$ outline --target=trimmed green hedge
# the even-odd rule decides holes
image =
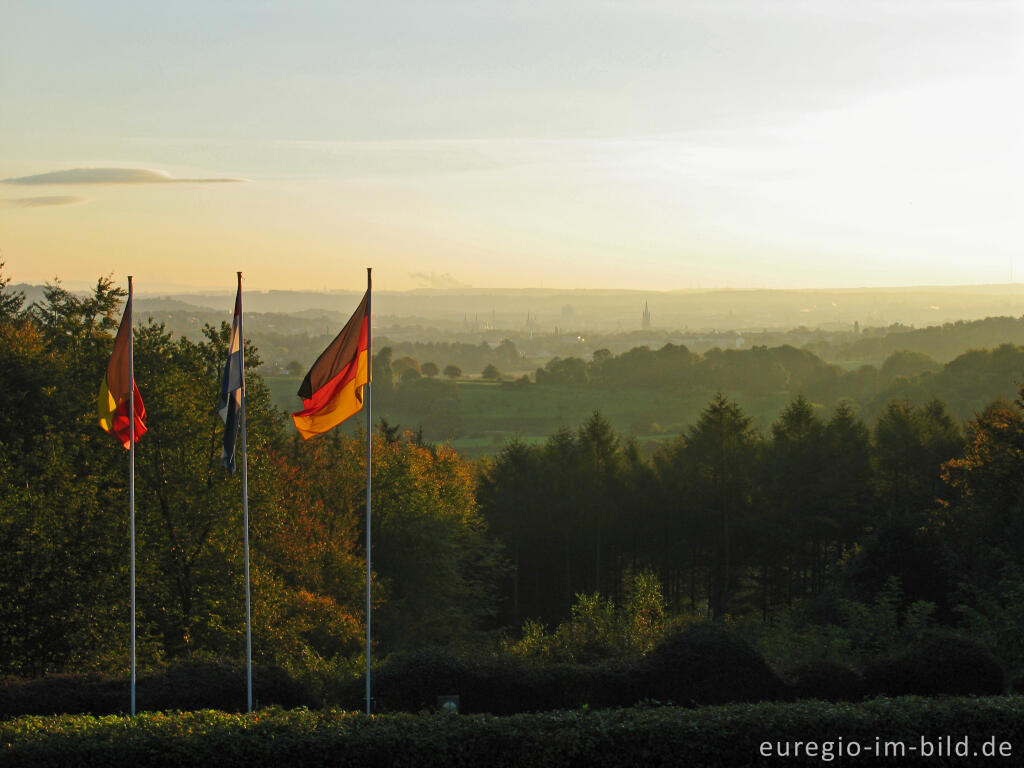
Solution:
[[[701,768],[757,766],[816,766],[833,761],[842,765],[959,766],[1019,765],[1024,750],[1024,697],[877,700],[856,704],[838,704],[815,701],[720,706],[693,710],[671,707],[595,711],[579,710],[507,717],[406,714],[370,717],[341,711],[269,710],[246,716],[210,711],[174,714],[144,714],[134,719],[112,716],[25,717],[0,723],[0,763],[7,768],[65,766],[153,767],[209,764],[222,768],[334,766],[444,768],[488,768],[492,766],[631,768],[638,765]],[[923,736],[933,748],[948,735],[954,748],[967,738],[967,757],[918,756]],[[830,745],[834,761],[823,759],[825,745],[810,755],[792,756],[794,742]],[[906,745],[905,756],[875,759],[874,752],[888,742]],[[765,742],[775,752],[780,742],[789,743],[789,756],[764,756]],[[1010,751],[1010,756],[990,757],[981,753],[988,746]],[[860,746],[860,755],[852,755],[853,745]]]
[[[790,674],[791,681],[790,688],[794,698],[819,699],[833,701],[856,701],[864,697],[864,682],[861,676],[844,665],[828,661],[818,661],[807,663],[797,667]]]
[[[129,678],[95,674],[80,675],[54,675],[33,679],[11,679],[0,681],[0,719],[21,715],[86,714],[127,714],[130,709],[130,683]],[[208,708],[237,713],[246,710],[246,673],[244,665],[237,662],[182,662],[159,672],[141,676],[137,682],[137,710],[197,709]],[[281,669],[273,666],[253,665],[254,698],[257,704],[287,707],[318,706],[320,702],[310,688]]]
[[[626,707],[650,700],[687,706],[786,699],[792,695],[759,654],[742,637],[721,624],[703,623],[664,639],[647,657],[634,664],[608,662],[600,665],[528,664],[515,660],[466,660],[443,650],[424,650],[393,657],[373,675],[373,691],[378,713],[413,712],[435,709],[438,695],[458,694],[462,713],[505,715],[560,709]],[[354,709],[363,707],[365,678],[339,682],[330,695],[335,703]]]
[[[378,713],[415,712],[437,709],[437,696],[454,694],[460,696],[460,711],[464,714],[510,715],[520,713],[587,707],[591,709],[631,706],[644,698],[642,681],[635,667],[611,664],[596,666],[562,664],[530,665],[508,660],[465,660],[442,651],[425,650],[394,657],[373,674],[373,695]],[[365,677],[341,683],[331,692],[339,706],[355,709],[364,707]]]
[[[984,646],[973,640],[959,635],[941,631],[923,637],[912,645],[893,655],[874,660],[864,671],[865,690],[868,694],[892,696],[915,695],[994,695],[1004,692],[1004,673],[999,662]]]

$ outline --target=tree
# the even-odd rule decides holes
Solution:
[[[502,364],[514,370],[519,365],[520,359],[520,355],[515,345],[511,340],[506,338],[502,340],[498,346],[494,351],[495,358]]]
[[[6,290],[11,280],[3,276],[4,262],[0,262],[0,321],[10,320],[14,318],[21,312],[24,302],[24,294],[21,292],[13,292]]]
[[[444,368],[443,375],[448,378],[453,380],[459,378],[462,374],[462,370],[457,366],[453,364],[449,364]]]
[[[477,492],[482,512],[495,535],[504,542],[512,559],[511,591],[508,622],[517,627],[522,622],[521,597],[528,572],[523,566],[524,560],[528,562],[533,550],[533,541],[538,535],[539,513],[542,508],[538,490],[538,481],[542,473],[539,450],[514,438],[507,442],[494,460],[483,463],[477,485]],[[529,615],[537,615],[535,608]]]
[[[967,425],[967,443],[962,456],[947,463],[942,471],[952,491],[932,524],[945,534],[946,553],[945,568],[956,577],[957,588],[950,601],[973,635],[991,644],[1015,676],[1024,672],[1024,609],[1024,449],[1024,387],[1015,403],[995,401]]]
[[[0,560],[0,672],[34,674],[86,666],[108,667],[127,660],[127,524],[126,463],[123,449],[95,426],[96,392],[109,355],[122,291],[103,278],[88,297],[73,296],[56,284],[47,286],[43,303],[25,309],[19,296],[0,289],[0,305],[6,309],[0,319],[0,488],[0,546],[5,555]]]
[[[420,365],[417,360],[407,355],[406,355],[391,362],[391,369],[394,376],[401,378],[408,370],[414,370],[418,375],[420,372]]]
[[[287,364],[286,368],[290,375],[294,376],[298,376],[302,375],[304,369],[301,363],[296,360],[292,360]]]
[[[825,428],[813,407],[804,397],[798,396],[786,408],[771,428],[771,440],[766,444],[764,454],[765,514],[762,520],[765,539],[759,549],[763,556],[762,607],[766,612],[773,597],[790,604],[795,598],[818,593],[823,587],[826,565],[823,549],[835,534],[834,525],[824,514],[824,488]],[[779,593],[771,596],[772,586]]]
[[[502,377],[500,372],[493,364],[489,364],[482,370],[482,378],[489,380],[498,380]]]
[[[582,359],[574,357],[564,358],[555,357],[543,368],[537,370],[536,374],[538,383],[543,384],[552,384],[566,386],[583,386],[588,382],[587,364]]]
[[[994,592],[1008,565],[1019,574],[1024,567],[1024,403],[1024,387],[1019,400],[1013,404],[1002,401],[994,402],[967,425],[967,445],[962,456],[947,462],[943,468],[943,476],[952,490],[938,518],[940,522],[954,530],[949,540],[955,556],[955,571],[981,587]]]
[[[223,424],[214,408],[232,329],[224,322],[218,329],[206,326],[204,342],[172,338],[162,325],[145,325],[136,333],[136,374],[145,391],[149,430],[136,451],[137,525],[141,623],[157,638],[167,658],[178,658],[242,651],[243,606],[237,595],[242,594],[242,550],[237,546],[241,531],[241,478],[226,478],[220,459]],[[269,452],[282,427],[280,416],[270,405],[268,388],[250,372],[261,364],[257,351],[247,343],[246,414],[250,493],[253,517],[263,517],[274,509],[277,491]]]
[[[394,372],[392,368],[392,362],[393,352],[391,347],[385,346],[373,357],[372,366],[373,381],[371,386],[375,391],[390,392],[393,387]]]
[[[742,540],[752,507],[756,461],[760,438],[738,404],[718,392],[685,436],[681,454],[689,488],[689,500],[696,508],[697,514],[705,519],[713,533],[714,540],[709,583],[709,611],[712,617],[721,619],[729,613],[731,596],[743,571],[742,553],[737,545]]]
[[[426,362],[421,367],[421,372],[423,376],[430,377],[436,377],[439,373],[439,367],[434,362]]]
[[[579,475],[577,479],[580,485],[582,510],[584,514],[583,528],[578,533],[579,538],[592,541],[593,583],[592,592],[606,592],[606,572],[613,567],[619,553],[617,546],[611,553],[606,552],[613,544],[610,532],[614,525],[622,492],[622,464],[619,440],[609,422],[596,410],[578,432],[577,443],[579,454]]]
[[[365,634],[364,611],[365,442],[336,430],[305,442],[295,435],[287,453],[274,457],[281,488],[280,502],[262,521],[258,533],[262,584],[259,621],[255,621],[266,659],[290,667],[318,671],[345,666],[346,660],[361,655]]]
[[[941,401],[933,399],[920,408],[905,400],[891,400],[877,420],[874,437],[874,470],[877,504],[875,513],[868,522],[870,533],[862,539],[857,554],[846,563],[845,574],[857,597],[867,599],[877,594],[890,577],[898,577],[906,603],[921,599],[942,605],[951,588],[941,567],[943,544],[927,523],[949,490],[941,475],[942,465],[959,455],[963,445],[963,437]]]
[[[507,567],[497,542],[490,538],[476,504],[472,465],[446,446],[435,449],[415,444],[411,439],[388,443],[374,441],[374,567],[379,575],[384,601],[375,619],[380,644],[387,652],[475,639],[480,629],[488,628],[497,611],[497,586]]]
[[[824,499],[828,517],[836,522],[839,549],[835,557],[840,560],[851,551],[855,543],[863,533],[874,504],[872,458],[869,430],[847,403],[839,403],[825,429],[824,484]]]
[[[927,372],[935,372],[941,370],[943,366],[928,355],[918,351],[901,350],[891,354],[884,362],[880,372],[884,381],[890,381],[897,377],[912,377]]]
[[[933,507],[945,489],[939,470],[943,463],[957,456],[964,444],[961,432],[940,399],[933,398],[922,407],[917,407],[905,400],[891,400],[878,418],[875,429],[875,449],[880,497],[889,519],[902,519],[913,525],[919,521],[921,514]]]

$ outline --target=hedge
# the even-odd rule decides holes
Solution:
[[[892,655],[875,660],[864,669],[864,684],[867,694],[892,696],[915,695],[992,695],[1004,692],[1004,672],[999,662],[984,646],[973,640],[960,635],[939,631],[921,638],[912,645]]]
[[[512,659],[463,659],[443,650],[426,650],[391,658],[374,673],[373,690],[377,713],[416,712],[436,709],[438,696],[456,694],[463,714],[505,715],[563,709],[629,707],[641,702],[695,706],[804,698],[856,701],[866,695],[993,695],[1004,692],[1003,672],[997,660],[980,644],[961,635],[939,632],[924,636],[894,655],[874,660],[864,671],[864,676],[835,663],[815,662],[792,671],[788,687],[745,640],[723,625],[707,622],[668,637],[637,663],[606,663],[602,665],[530,664]],[[0,683],[0,718],[29,714],[125,714],[129,704],[128,680],[109,676],[52,676],[36,680],[7,680]],[[193,710],[206,708],[237,712],[245,708],[244,668],[238,663],[184,663],[139,679],[138,710]],[[277,668],[258,666],[253,670],[256,706],[315,707],[322,703],[309,687]],[[337,677],[321,680],[325,702],[349,709],[363,709],[364,680]]]
[[[436,709],[438,696],[458,694],[461,713],[502,715],[585,707],[592,709],[631,706],[644,697],[638,671],[633,666],[609,664],[600,666],[561,664],[530,665],[510,660],[466,660],[442,651],[419,651],[392,658],[373,674],[373,693],[376,713],[417,712]],[[332,693],[336,704],[357,710],[364,706],[365,679],[361,677],[341,683]]]
[[[79,675],[52,675],[35,679],[8,679],[0,682],[0,718],[34,714],[39,715],[87,713],[95,715],[128,714],[130,707],[130,683],[129,678],[95,674]],[[244,665],[236,662],[184,662],[140,677],[137,682],[137,710],[195,709],[208,708],[237,713],[246,710],[246,681]],[[288,707],[317,706],[320,702],[308,686],[292,678],[286,671],[272,666],[254,665],[253,674],[254,698],[258,704]]]
[[[806,663],[795,668],[790,674],[790,689],[795,698],[808,698],[835,701],[855,701],[863,698],[865,688],[863,679],[858,673],[844,665],[834,662],[822,660]]]
[[[1019,765],[1024,748],[1024,697],[943,699],[878,699],[857,704],[811,701],[733,705],[692,709],[660,707],[594,711],[576,710],[506,717],[404,714],[372,717],[344,711],[266,710],[248,716],[210,711],[170,714],[153,713],[131,718],[104,716],[25,717],[0,723],[0,763],[7,768],[90,766],[149,768],[207,764],[223,768],[346,766],[393,768],[505,768],[510,766],[624,768],[640,765],[703,768],[758,766],[821,766],[827,750],[840,765],[959,766]],[[905,754],[875,760],[872,750],[903,743]],[[936,753],[950,746],[965,745],[969,754],[947,759]],[[931,746],[932,755],[920,755],[922,742]],[[800,756],[792,756],[795,741],[803,745]],[[790,755],[775,755],[786,742]],[[806,744],[820,744],[810,755]],[[995,758],[983,753],[995,748]]]
[[[661,642],[648,656],[636,664],[608,663],[597,665],[546,664],[532,665],[509,659],[476,661],[459,658],[443,650],[424,650],[391,658],[373,677],[373,694],[378,712],[416,712],[435,709],[438,695],[459,694],[461,712],[503,715],[559,709],[625,707],[647,700],[690,706],[785,699],[792,695],[755,649],[734,632],[718,624],[708,623],[694,626]],[[334,703],[355,709],[363,706],[365,679],[340,682],[331,693]]]

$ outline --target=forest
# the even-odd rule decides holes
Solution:
[[[492,456],[472,460],[418,432],[379,418],[373,430],[374,656],[381,661],[436,648],[463,658],[509,658],[532,664],[582,664],[642,658],[668,634],[710,619],[746,637],[781,675],[811,661],[858,667],[935,632],[967,639],[991,653],[1019,686],[1024,674],[1024,408],[1019,400],[992,399],[963,421],[938,397],[915,398],[913,389],[894,393],[868,422],[850,404],[814,405],[822,389],[841,379],[810,352],[791,347],[742,353],[761,367],[743,374],[764,387],[785,363],[790,396],[766,429],[758,429],[735,398],[711,392],[691,425],[650,448],[618,430],[599,412],[540,441],[509,440]],[[128,658],[127,461],[123,449],[95,425],[94,402],[125,294],[104,278],[87,297],[50,285],[43,301],[28,304],[0,278],[0,589],[0,674],[30,677],[59,672],[123,672]],[[152,670],[185,660],[239,659],[244,647],[240,478],[226,475],[220,464],[221,423],[215,408],[231,328],[207,326],[200,342],[173,335],[157,322],[135,329],[136,377],[146,406],[148,430],[136,449],[139,664]],[[248,373],[249,492],[253,547],[254,656],[326,690],[328,680],[355,679],[363,661],[364,436],[339,430],[303,443],[293,431],[261,376]],[[694,354],[669,347],[546,365],[527,386],[542,388],[599,381],[692,381],[726,369],[741,353]],[[984,379],[987,365],[1020,371],[1021,349],[1008,347],[958,357],[955,368]],[[394,360],[376,360],[374,391],[394,400],[416,377],[383,376]],[[919,359],[904,356],[905,370],[920,376]],[[260,352],[250,345],[245,355],[255,370]],[[428,378],[438,387],[455,386],[441,376]]]
[[[914,347],[936,336],[923,331],[893,334],[907,345],[887,354],[879,363],[828,362],[808,347],[756,345],[745,349],[713,348],[700,353],[672,342],[655,349],[640,345],[617,354],[603,348],[596,350],[589,361],[579,357],[554,357],[533,371],[523,371],[521,354],[509,338],[492,347],[484,343],[479,368],[466,368],[444,362],[460,351],[457,345],[420,345],[421,359],[385,346],[375,356],[378,413],[423,434],[430,441],[447,441],[467,456],[494,455],[507,440],[515,438],[533,444],[543,442],[561,428],[576,428],[596,409],[626,439],[635,438],[648,458],[697,421],[709,401],[719,392],[738,403],[757,429],[766,433],[792,399],[803,396],[822,418],[842,404],[871,424],[897,399],[922,404],[938,397],[959,424],[998,399],[1014,399],[1024,362],[1024,347],[1000,341],[999,327],[1012,337],[1019,322],[1006,317],[991,319],[943,329],[949,350],[958,350],[944,363]],[[297,377],[267,377],[276,403],[287,406],[299,403],[294,396]],[[992,347],[961,347],[978,335],[996,340]]]

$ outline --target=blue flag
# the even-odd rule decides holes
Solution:
[[[225,431],[221,459],[223,465],[232,476],[236,470],[235,459],[235,447],[238,435],[243,393],[243,365],[241,343],[241,284],[239,286],[235,304],[229,353],[223,376],[218,410],[225,425]]]

